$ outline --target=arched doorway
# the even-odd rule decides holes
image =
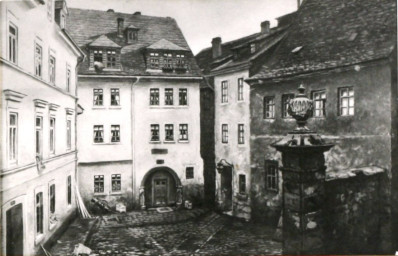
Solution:
[[[176,173],[171,169],[167,167],[158,167],[149,171],[144,177],[142,182],[141,187],[144,191],[144,198],[140,199],[145,203],[145,208],[151,207],[155,207],[170,206],[180,203],[181,183]]]

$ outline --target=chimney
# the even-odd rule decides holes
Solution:
[[[124,21],[124,19],[122,18],[118,18],[117,21],[117,33],[118,37],[123,37]]]
[[[222,54],[221,41],[221,37],[215,37],[214,39],[213,37],[211,44],[212,42],[212,55],[213,59],[220,57]]]
[[[261,25],[261,33],[268,34],[270,33],[270,21],[267,20],[267,21],[262,22]]]
[[[110,13],[114,13],[114,10],[112,9],[108,9],[107,12]]]
[[[142,12],[138,11],[133,14],[134,15],[141,15],[141,13]]]
[[[299,9],[302,2],[302,0],[297,0],[297,9]]]

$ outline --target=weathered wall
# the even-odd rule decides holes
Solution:
[[[284,93],[297,93],[297,88],[301,82],[305,85],[307,95],[316,90],[326,90],[326,116],[322,118],[311,118],[308,123],[308,127],[314,129],[326,139],[337,145],[325,154],[326,158],[327,172],[339,173],[355,167],[366,166],[378,166],[386,169],[391,178],[391,78],[390,69],[387,63],[378,63],[378,65],[370,67],[360,67],[360,71],[351,71],[307,77],[276,83],[263,84],[252,87],[251,96],[251,138],[252,184],[253,217],[275,225],[277,218],[280,214],[280,203],[281,179],[279,183],[279,193],[265,191],[265,181],[264,160],[268,159],[280,161],[280,155],[270,145],[275,142],[294,129],[296,125],[294,120],[290,118],[282,118],[281,98]],[[355,116],[338,116],[338,87],[354,86],[355,95]],[[275,96],[275,118],[271,120],[263,120],[263,96]],[[385,193],[389,194],[389,186],[385,186]]]
[[[200,111],[201,143],[201,155],[203,159],[204,163],[204,187],[205,201],[209,207],[214,207],[215,199],[215,172],[216,168],[215,161],[215,149],[214,126],[214,120],[215,116],[214,107],[214,92],[211,88],[206,86],[201,88],[200,93]]]

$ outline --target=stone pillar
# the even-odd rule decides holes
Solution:
[[[140,186],[139,193],[139,202],[142,210],[145,210],[146,209],[145,200],[145,188],[143,185],[141,188]]]
[[[329,150],[334,145],[325,143],[320,136],[308,129],[305,125],[307,119],[311,116],[313,109],[311,100],[306,97],[302,84],[299,89],[299,94],[289,102],[288,113],[297,120],[298,127],[283,139],[272,146],[282,153],[282,157],[283,167],[281,168],[283,181],[283,233],[283,254],[295,254],[299,255],[324,254],[324,227],[325,215],[323,211],[324,206],[325,166],[325,161],[323,153]]]

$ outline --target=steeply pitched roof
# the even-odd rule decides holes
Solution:
[[[270,61],[264,65],[256,75],[250,79],[279,77],[292,75],[359,63],[386,57],[390,55],[396,45],[396,0],[305,0],[300,8],[296,20],[290,28],[288,34],[273,55]]]
[[[89,44],[99,37],[103,35],[116,44],[121,46],[121,60],[122,70],[106,71],[105,69],[102,74],[129,75],[152,75],[146,71],[146,65],[144,55],[146,47],[155,43],[162,39],[164,39],[176,45],[189,51],[185,55],[190,68],[188,72],[184,74],[178,74],[178,76],[197,76],[201,74],[189,46],[175,20],[168,17],[157,17],[144,15],[81,9],[70,8],[67,23],[67,28],[72,37],[83,50],[87,53]],[[117,18],[123,18],[125,27],[133,26],[138,28],[138,40],[128,45],[124,39],[117,37]],[[89,62],[85,61],[80,65],[79,74],[97,74],[94,70],[89,69]],[[158,73],[153,75],[160,76],[177,76],[176,74],[170,73]]]
[[[181,47],[165,39],[162,39],[147,47],[148,49],[159,50],[163,49],[164,50],[172,50],[185,51],[189,51],[188,49]]]
[[[108,47],[117,48],[121,48],[121,46],[120,46],[114,42],[110,40],[107,36],[103,35],[100,36],[100,37],[96,39],[88,45],[98,47]]]

